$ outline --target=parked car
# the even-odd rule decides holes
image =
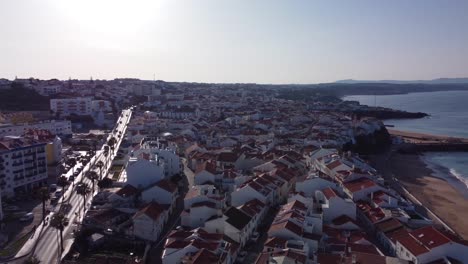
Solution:
[[[20,221],[24,222],[32,220],[34,218],[34,214],[32,212],[28,212],[30,213],[27,213],[19,219]]]
[[[51,184],[49,187],[50,192],[55,192],[57,188],[57,185],[55,184]]]
[[[59,198],[61,195],[62,197],[63,191],[62,189],[58,189],[55,193],[56,194],[54,194],[56,198]]]

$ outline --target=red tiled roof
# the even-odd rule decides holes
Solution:
[[[353,193],[358,191],[372,187],[377,185],[376,183],[371,180],[367,178],[359,178],[359,179],[345,183],[344,186],[347,189],[351,192]]]
[[[356,225],[357,225],[355,221],[353,219],[346,215],[342,215],[332,220],[332,223],[335,225],[342,225],[347,223],[350,222]]]
[[[177,186],[173,183],[166,179],[164,179],[156,183],[156,186],[160,187],[160,188],[169,192],[172,193],[176,192],[177,188]]]
[[[430,249],[440,246],[447,243],[451,242],[451,240],[446,236],[432,226],[427,226],[410,232],[410,234],[423,244],[425,246]]]
[[[151,202],[145,207],[139,211],[134,215],[134,218],[136,218],[144,214],[146,215],[155,221],[158,221],[161,214],[165,211],[163,206],[155,202]]]
[[[338,196],[335,191],[332,188],[328,187],[322,190],[322,191],[324,195],[327,199],[328,200],[329,200],[334,197],[338,197]]]

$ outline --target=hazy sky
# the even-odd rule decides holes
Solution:
[[[0,78],[26,77],[50,78],[111,79],[118,77],[154,78],[170,81],[285,83],[312,83],[333,81],[341,79],[429,79],[441,77],[468,77],[468,0],[402,0],[380,1],[372,0],[274,1],[238,0],[234,1],[212,0],[160,0],[127,1],[113,0],[0,0]]]

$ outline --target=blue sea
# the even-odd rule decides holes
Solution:
[[[417,132],[431,134],[468,138],[468,91],[450,91],[446,92],[413,93],[396,95],[379,95],[349,96],[342,98],[346,100],[358,101],[362,104],[373,106],[379,106],[408,111],[413,112],[424,112],[429,114],[430,116],[426,118],[416,119],[392,120],[386,120],[385,124],[394,126],[397,130]],[[453,183],[453,179],[458,179],[460,182],[453,184],[459,189],[460,183],[466,188],[468,188],[468,152],[429,152],[424,154],[423,159],[438,177],[443,177]]]

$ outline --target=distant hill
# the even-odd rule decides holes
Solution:
[[[394,80],[357,80],[349,79],[336,81],[335,83],[344,84],[348,84],[369,83],[379,83],[400,84],[468,84],[468,78],[437,78],[439,79],[427,80],[412,80],[408,81]]]
[[[7,89],[0,89],[0,111],[45,111],[49,110],[49,98],[43,96],[39,94],[34,90],[25,88],[22,84],[16,83],[12,83],[11,88]]]

